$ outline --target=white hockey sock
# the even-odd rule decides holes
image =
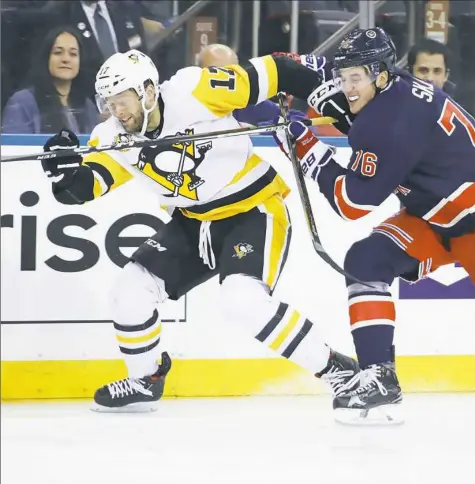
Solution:
[[[158,369],[158,365],[157,361],[158,355],[157,351],[160,340],[161,328],[161,323],[158,316],[158,311],[155,309],[152,314],[151,318],[139,325],[124,325],[114,322],[114,326],[119,347],[128,369],[129,378],[138,378],[155,373]]]
[[[315,325],[287,304],[278,301],[269,295],[267,287],[260,281],[244,275],[234,275],[226,278],[222,284],[221,302],[225,320],[233,323],[279,354],[285,357],[314,374],[321,372],[327,366],[330,350],[325,343],[321,333]]]
[[[123,269],[112,291],[112,309],[117,341],[128,369],[128,376],[132,378],[140,378],[154,373],[158,370],[159,345],[162,326],[159,317],[158,307],[167,297],[163,281],[153,275],[137,263],[129,263]]]
[[[263,327],[261,331],[256,335],[256,339],[265,344],[271,349],[315,374],[321,372],[327,365],[330,353],[330,349],[324,342],[322,335],[314,324],[286,303],[279,303],[277,309],[272,316]]]

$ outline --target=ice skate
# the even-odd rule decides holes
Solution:
[[[394,362],[386,362],[379,364],[371,365],[360,373],[360,386],[355,389],[341,393],[335,397],[333,404],[336,422],[353,425],[391,425],[403,423],[401,412],[402,392],[395,371]]]
[[[359,384],[359,380],[358,376],[360,369],[357,361],[347,356],[332,350],[331,350],[327,366],[319,373],[316,376],[328,383],[332,391],[334,397],[344,392],[354,390]]]
[[[171,368],[171,359],[165,351],[162,355],[162,362],[155,374],[141,378],[127,378],[110,383],[100,388],[95,392],[94,399],[94,403],[91,410],[99,412],[133,413],[150,412],[157,410],[157,402],[163,395],[166,376]]]

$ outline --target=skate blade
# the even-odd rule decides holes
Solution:
[[[335,409],[334,419],[338,424],[350,426],[389,426],[400,425],[404,423],[403,409],[401,404],[389,404],[382,406],[373,408],[368,410],[352,409]]]
[[[143,402],[130,404],[122,407],[106,407],[98,404],[94,402],[91,406],[89,410],[99,413],[116,413],[114,414],[123,413],[148,413],[155,412],[158,407],[157,402]]]

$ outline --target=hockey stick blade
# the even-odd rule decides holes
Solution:
[[[329,255],[322,245],[313,214],[304,175],[301,169],[299,161],[296,153],[295,142],[291,140],[288,130],[285,131],[286,138],[289,149],[289,156],[291,161],[302,206],[308,228],[310,232],[314,249],[321,258],[336,271],[349,280],[363,285],[367,287],[374,288],[369,283],[362,281],[350,274],[338,265]],[[279,92],[279,104],[281,108],[282,115],[288,125],[288,111],[285,105],[286,100],[285,95]]]
[[[271,124],[254,127],[249,127],[188,135],[182,135],[166,137],[153,140],[138,140],[94,147],[89,146],[55,151],[7,157],[1,159],[1,163],[20,161],[35,161],[49,159],[62,158],[79,154],[83,156],[89,154],[107,151],[158,146],[169,146],[183,143],[237,136],[259,134],[274,132],[286,128],[289,123],[281,123],[279,124]],[[336,119],[329,117],[321,117],[305,120],[305,124],[308,126],[327,125],[336,122]]]

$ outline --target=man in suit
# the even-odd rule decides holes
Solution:
[[[117,52],[125,52],[131,49],[137,49],[147,54],[147,47],[145,41],[145,33],[139,9],[134,8],[134,3],[129,1],[118,2],[102,0],[75,0],[54,2],[52,7],[50,21],[48,22],[50,26],[65,25],[71,25],[77,28],[81,34],[84,46],[88,52],[91,60],[90,64],[87,68],[91,87],[91,96],[93,96],[95,75],[105,59]]]

